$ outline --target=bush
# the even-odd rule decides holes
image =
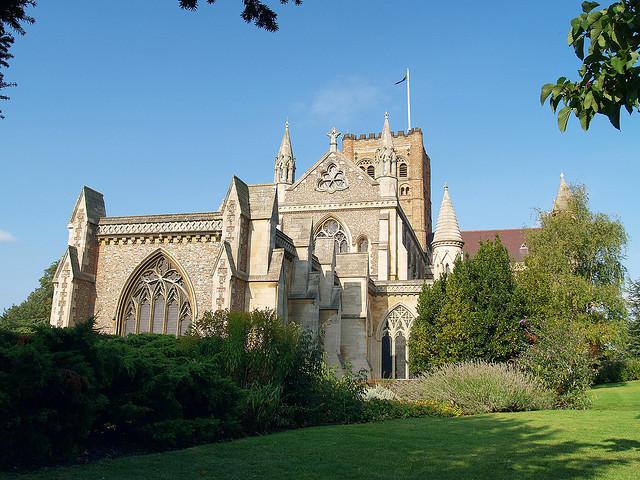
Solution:
[[[537,341],[528,348],[520,358],[518,363],[521,367],[536,377],[549,389],[555,392],[557,396],[557,406],[564,408],[585,408],[589,406],[589,398],[587,393],[591,385],[594,374],[588,344],[581,330],[570,322],[554,319],[544,321],[541,328],[532,329],[532,335]]]
[[[0,464],[7,465],[39,464],[76,454],[91,432],[97,413],[107,403],[97,385],[91,361],[95,356],[93,340],[95,335],[89,324],[72,329],[62,330],[38,327],[36,335],[28,336],[10,332],[0,332]]]
[[[439,367],[430,373],[414,380],[393,383],[392,388],[402,400],[441,402],[461,410],[465,414],[533,410],[549,408],[553,403],[554,394],[543,387],[538,380],[511,364],[490,363],[480,360],[476,360]]]
[[[325,366],[319,342],[294,324],[283,325],[272,311],[257,311],[249,314],[221,312],[209,316],[211,328],[203,330],[212,336],[176,337],[150,334],[115,337],[96,333],[92,321],[72,328],[40,327],[32,336],[0,331],[0,466],[32,466],[72,459],[81,452],[95,448],[139,451],[176,448],[290,427],[363,421],[363,403],[361,398],[364,385],[360,378],[347,374],[339,378]]]
[[[640,359],[634,358],[621,358],[604,362],[599,369],[596,376],[595,381],[596,384],[625,382],[629,381],[640,380]]]
[[[443,403],[422,401],[414,402],[373,398],[365,403],[362,416],[362,421],[367,422],[376,422],[393,419],[398,419],[415,418],[429,416],[434,416],[449,417],[461,415],[462,411],[457,408]]]

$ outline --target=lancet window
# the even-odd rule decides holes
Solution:
[[[171,260],[162,254],[153,257],[130,283],[126,289],[127,293],[124,299],[120,325],[120,330],[123,335],[131,333],[150,333],[167,334],[179,336],[186,334],[191,324],[193,314],[191,298],[185,280]]]
[[[382,378],[389,378],[404,379],[409,378],[408,361],[409,356],[408,343],[409,336],[414,317],[408,309],[402,305],[398,305],[387,315],[382,332],[381,344],[382,350]]]
[[[316,234],[316,238],[334,238],[336,246],[336,253],[348,253],[349,249],[348,242],[348,237],[344,228],[337,220],[331,218],[324,221],[321,225]]]

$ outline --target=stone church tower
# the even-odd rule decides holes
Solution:
[[[385,120],[385,129],[387,133],[378,134],[374,133],[356,135],[352,134],[344,134],[341,152],[357,165],[372,178],[376,179],[393,173],[397,187],[397,195],[401,206],[418,238],[423,251],[429,251],[428,239],[432,231],[431,180],[431,170],[430,159],[425,150],[422,131],[418,128],[411,129],[407,133],[403,131],[393,132],[389,129],[388,114]],[[380,168],[384,168],[387,163],[380,164],[380,155],[388,157],[389,147],[395,150],[395,172],[380,172]],[[384,180],[393,184],[394,181]],[[390,162],[389,168],[393,167]]]

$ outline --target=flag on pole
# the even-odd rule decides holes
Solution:
[[[407,79],[407,74],[405,73],[404,77],[399,81],[394,84],[397,85],[406,81]]]
[[[405,74],[401,80],[394,84],[397,85],[406,82],[407,86],[407,115],[408,127],[408,131],[411,131],[411,111],[410,88],[410,75],[409,70],[407,67]]]

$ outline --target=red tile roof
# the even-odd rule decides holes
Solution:
[[[502,243],[506,247],[512,261],[521,262],[528,253],[526,246],[526,233],[535,229],[530,228],[523,228],[519,229],[476,230],[461,232],[464,243],[463,251],[471,257],[476,254],[482,241],[495,240],[496,236],[499,236]],[[524,244],[525,248],[522,248]]]

